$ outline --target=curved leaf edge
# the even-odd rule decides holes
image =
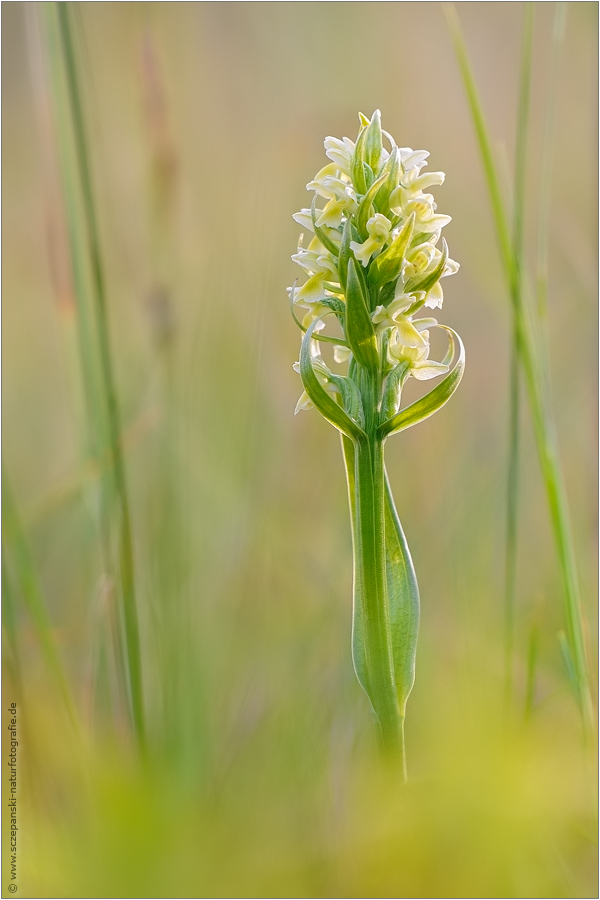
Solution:
[[[465,350],[464,345],[458,333],[448,326],[437,325],[449,333],[453,351],[456,349],[455,338],[459,348],[458,358],[452,369],[436,387],[424,396],[381,424],[378,429],[379,438],[386,438],[418,423],[431,416],[445,405],[457,389],[464,373],[465,363]]]
[[[313,321],[307,330],[302,340],[300,354],[300,374],[304,389],[314,405],[325,419],[342,433],[353,440],[366,439],[366,433],[331,396],[320,383],[314,371],[310,351],[310,343],[313,338],[313,332],[321,317]]]

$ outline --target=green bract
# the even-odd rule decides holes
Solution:
[[[385,438],[430,416],[445,404],[461,381],[465,359],[463,344],[456,332],[421,314],[422,307],[442,308],[443,296],[440,280],[458,270],[440,233],[451,217],[439,214],[433,196],[424,189],[444,182],[443,172],[421,174],[429,153],[400,147],[381,128],[381,115],[377,110],[370,120],[360,114],[361,127],[356,141],[326,137],[325,148],[329,161],[306,187],[315,192],[311,206],[295,214],[293,218],[313,235],[305,248],[302,235],[294,260],[307,274],[303,285],[289,289],[294,319],[304,332],[298,369],[305,389],[295,410],[314,407],[342,433],[351,511],[354,555],[353,658],[357,675],[372,704],[383,745],[404,755],[404,708],[413,683],[420,599],[412,562],[390,490],[383,459]],[[401,411],[402,386],[411,375],[419,381],[444,376],[442,381],[422,398]],[[441,362],[430,359],[429,331],[439,326],[448,333],[451,346]],[[347,374],[334,373],[321,357],[320,343],[335,343],[334,362],[348,365]],[[324,333],[327,323],[337,321],[343,337]]]

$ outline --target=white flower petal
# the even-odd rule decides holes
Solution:
[[[335,199],[335,195],[325,183],[327,176],[331,176],[336,174],[337,168],[332,162],[321,169],[315,176],[313,180],[306,185],[306,190],[314,190],[321,196],[327,199]]]
[[[356,202],[356,196],[351,182],[340,177],[335,176],[327,176],[323,183],[325,188],[333,193],[338,198]]]
[[[377,213],[367,221],[367,230],[369,235],[373,238],[378,240],[383,244],[389,238],[391,230],[391,221],[381,213]]]
[[[460,269],[460,264],[453,260],[448,258],[443,272],[441,277],[449,276],[455,274]]]
[[[345,346],[339,345],[335,345],[333,354],[335,362],[341,364],[349,361],[352,355],[350,348]]]
[[[318,317],[330,311],[328,308],[319,303],[314,304],[306,307],[304,307],[310,309],[303,318],[302,323],[303,327],[307,329],[313,322]],[[321,320],[315,325],[314,332],[322,331],[325,327],[325,322]]]
[[[297,403],[294,411],[294,415],[296,415],[302,410],[307,410],[313,408],[313,404],[306,392],[303,392],[299,399]]]
[[[371,315],[372,322],[375,324],[378,324],[388,319],[388,308],[382,305],[378,305],[375,310]]]
[[[443,300],[443,290],[438,280],[428,293],[424,305],[429,308],[442,308]]]
[[[324,290],[323,283],[326,273],[320,272],[311,276],[297,292],[295,298],[296,302],[305,303],[315,303],[322,299],[324,295]]]
[[[425,219],[419,220],[418,225],[419,230],[428,233],[436,231],[444,227],[452,221],[452,217],[445,215],[433,215]]]
[[[424,332],[428,329],[437,326],[438,322],[435,318],[425,318],[421,319],[415,320],[413,322],[414,327],[420,332]]]
[[[319,255],[317,261],[322,271],[326,271],[332,274],[336,282],[339,281],[339,276],[336,264],[331,254],[326,253]],[[327,279],[330,281],[333,279]]]
[[[396,285],[394,299],[390,305],[394,310],[402,312],[408,309],[418,297],[417,294],[408,294],[403,292],[403,286],[399,280]]]
[[[441,172],[431,172],[420,175],[411,182],[411,190],[422,190],[422,189],[430,186],[443,184],[445,179],[445,173]]]
[[[323,225],[336,228],[341,224],[344,213],[348,210],[348,204],[343,200],[330,200],[327,204],[315,223],[320,229]]]
[[[309,209],[303,209],[295,214],[291,217],[301,226],[306,228],[312,232],[314,232],[314,229],[312,221],[311,210]]]
[[[319,258],[316,253],[300,248],[297,254],[292,255],[292,260],[307,272],[312,275],[324,270],[322,266],[319,262]]]
[[[326,154],[340,169],[350,176],[351,172],[351,164],[354,147],[354,143],[347,138],[341,140],[334,137],[327,137],[324,142]]]
[[[358,260],[362,263],[363,267],[367,266],[371,257],[381,246],[380,242],[372,238],[369,238],[362,244],[353,241],[349,243],[352,249],[357,260]]]
[[[435,361],[427,360],[428,361],[417,362],[412,365],[410,374],[418,380],[427,380],[445,374],[449,371],[449,367]]]
[[[400,314],[394,319],[397,330],[397,339],[404,347],[415,348],[422,348],[427,346],[427,340],[404,315]]]
[[[420,168],[426,165],[426,161],[430,154],[429,152],[423,150],[419,151],[414,151],[410,148],[399,148],[402,166],[405,171],[409,171],[413,168],[416,167]]]

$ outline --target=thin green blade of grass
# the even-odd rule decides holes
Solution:
[[[82,416],[78,407],[74,411],[80,435],[84,464],[81,479],[76,480],[75,488],[83,494],[89,507],[97,512],[97,523],[104,570],[112,576],[115,568],[113,560],[113,525],[115,501],[114,479],[110,467],[108,418],[103,388],[98,345],[93,310],[93,278],[87,246],[84,208],[79,184],[77,158],[67,84],[56,11],[53,4],[47,3],[31,9],[29,30],[34,74],[34,85],[44,94],[39,104],[48,103],[51,108],[48,133],[43,136],[55,143],[64,213],[75,310],[74,323],[75,354],[80,367],[72,369],[73,379],[81,379],[86,412]],[[112,654],[122,671],[122,640],[120,636]],[[124,697],[127,692],[124,684],[119,692]],[[38,59],[43,60],[41,68]]]
[[[43,121],[42,144],[46,149],[48,168],[52,173],[58,164],[59,186],[57,191],[61,196],[65,223],[67,260],[66,268],[70,269],[70,290],[74,304],[72,322],[70,313],[60,316],[65,340],[64,352],[70,364],[69,373],[72,384],[73,414],[81,444],[83,463],[81,474],[73,478],[72,489],[85,495],[87,507],[96,510],[104,569],[112,572],[112,520],[114,505],[114,480],[107,463],[110,459],[108,420],[101,375],[99,354],[93,315],[93,286],[91,268],[86,248],[85,216],[78,184],[76,151],[72,130],[65,71],[62,62],[60,40],[53,3],[28,7],[28,31],[33,85],[38,97],[37,107]]]
[[[516,278],[516,261],[497,171],[487,127],[457,14],[451,4],[445,9],[477,139],[488,188],[503,267],[509,290],[517,333],[517,346],[525,380],[542,474],[546,491],[562,581],[567,640],[573,664],[575,689],[586,734],[591,730],[593,723],[593,711],[585,649],[583,619],[572,533],[555,432],[549,388],[544,373],[547,368],[542,361],[543,349],[530,310],[525,302],[525,274],[522,270]]]
[[[89,256],[93,273],[95,323],[99,350],[101,374],[108,416],[109,444],[120,516],[119,529],[119,572],[132,719],[139,742],[144,743],[144,720],[140,641],[135,589],[133,550],[129,504],[121,445],[118,401],[111,354],[105,284],[92,183],[89,155],[71,23],[71,5],[67,3],[56,4],[74,133],[79,176],[85,214]]]
[[[48,76],[52,124],[41,138],[56,142],[62,185],[62,200],[64,205],[74,299],[76,307],[76,323],[79,358],[86,402],[94,412],[95,427],[87,430],[86,452],[94,458],[102,455],[104,443],[105,416],[98,370],[99,365],[92,311],[92,288],[89,262],[87,258],[85,229],[81,226],[84,213],[78,184],[76,152],[73,139],[65,71],[62,63],[60,42],[53,5],[49,3],[39,7],[39,30],[31,19],[30,36],[34,87],[41,93],[44,89],[44,73],[39,64],[39,56],[44,57]],[[47,101],[45,97],[37,102],[40,107]]]
[[[545,366],[544,377],[549,388],[550,380],[547,365],[549,358],[549,347],[547,327],[548,254],[553,155],[559,75],[560,54],[564,37],[567,11],[566,3],[562,2],[556,5],[552,37],[551,55],[545,113],[540,169],[536,271],[535,292],[535,309],[539,326],[539,334],[544,346],[542,361]],[[539,652],[539,625],[535,620],[531,626],[528,641],[524,710],[525,720],[530,719],[533,713],[535,696],[535,675]],[[569,678],[573,681],[572,666],[569,661],[567,667]]]
[[[111,541],[109,531],[116,537],[118,561],[115,566],[120,599],[120,614],[123,630],[123,654],[126,662],[127,690],[132,726],[140,746],[144,745],[144,711],[139,628],[135,589],[134,565],[130,510],[120,432],[118,401],[111,352],[105,282],[92,180],[90,159],[73,30],[71,3],[44,4],[43,17],[53,75],[54,102],[58,112],[57,140],[61,147],[64,192],[75,290],[85,329],[80,334],[82,339],[81,356],[90,348],[95,364],[87,380],[95,404],[91,409],[91,429],[99,432],[99,438],[94,442],[97,457],[108,451],[107,479],[102,479],[101,515],[107,548]]]

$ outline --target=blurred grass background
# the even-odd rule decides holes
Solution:
[[[515,710],[507,723],[503,701],[503,597],[510,318],[481,166],[442,7],[439,3],[231,3],[78,4],[75,11],[132,515],[150,754],[145,768],[137,764],[115,692],[109,635],[116,593],[103,564],[96,506],[97,469],[85,459],[86,415],[74,337],[74,299],[48,99],[30,4],[3,4],[3,339],[4,463],[39,586],[82,721],[82,735],[73,730],[24,605],[13,553],[4,570],[17,613],[6,629],[4,708],[19,697],[20,754],[19,893],[24,896],[586,897],[595,895],[595,784],[556,635],[563,626],[560,581],[526,406],[524,402],[517,601]],[[284,291],[298,274],[291,260],[299,231],[290,215],[307,203],[306,183],[324,163],[325,135],[356,137],[358,112],[378,108],[398,143],[431,151],[430,167],[446,171],[446,184],[435,192],[440,211],[454,216],[446,238],[462,270],[448,283],[442,320],[460,332],[468,351],[462,388],[440,415],[388,442],[388,468],[419,579],[423,609],[415,685],[406,725],[411,784],[403,791],[374,759],[367,702],[353,674],[350,652],[351,546],[342,462],[336,433],[314,413],[292,415],[301,384],[292,369],[300,344]],[[597,446],[597,5],[570,3],[561,60],[550,228],[549,326],[555,411],[573,523],[593,672],[596,668]],[[511,184],[522,20],[521,3],[457,3],[496,150]],[[529,210],[536,210],[554,3],[535,4]],[[532,714],[524,718],[526,659],[533,633],[538,645]],[[535,250],[534,215],[527,220],[527,249]]]

